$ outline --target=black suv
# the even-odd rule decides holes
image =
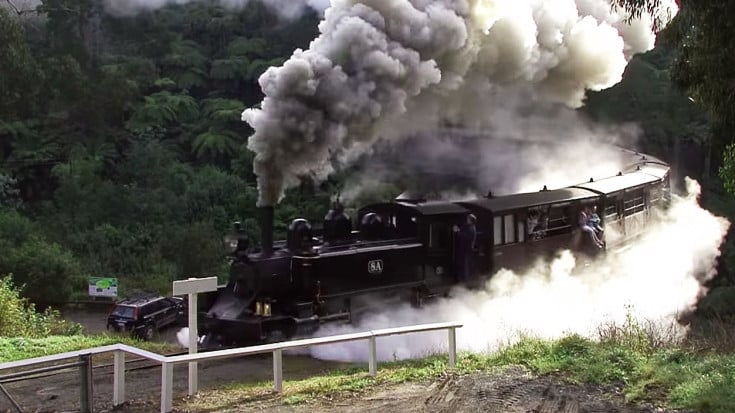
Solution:
[[[140,294],[128,297],[115,304],[108,317],[107,324],[107,329],[122,332],[130,331],[133,335],[146,340],[151,340],[159,329],[174,324],[180,324],[187,315],[186,305],[183,299],[178,297],[165,297],[155,294]]]

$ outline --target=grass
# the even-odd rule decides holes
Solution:
[[[161,353],[171,351],[173,347],[164,343],[145,342],[139,341],[126,336],[105,334],[90,336],[84,335],[62,336],[52,336],[44,338],[26,338],[18,337],[10,338],[0,337],[0,362],[6,362],[49,355],[119,343],[123,343],[154,352]]]
[[[347,397],[394,384],[435,380],[450,375],[461,375],[479,372],[498,372],[509,366],[523,366],[536,375],[553,374],[572,383],[609,384],[623,384],[627,401],[644,402],[663,407],[691,409],[700,412],[722,413],[735,411],[735,354],[721,353],[691,345],[674,337],[668,329],[651,329],[629,320],[622,326],[603,326],[599,332],[600,338],[594,341],[577,335],[572,335],[552,341],[526,337],[493,353],[459,353],[455,370],[448,372],[446,356],[434,355],[422,359],[381,363],[376,377],[370,377],[363,365],[338,369],[307,379],[286,381],[281,396],[271,394],[271,381],[233,383],[221,389],[202,392],[199,396],[186,402],[186,408],[195,411],[218,411],[254,401],[275,399],[286,405],[308,404],[320,400],[330,400],[336,397]]]

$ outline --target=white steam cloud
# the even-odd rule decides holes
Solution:
[[[329,0],[216,0],[220,5],[233,9],[241,9],[248,5],[251,1],[257,1],[264,4],[268,9],[282,17],[288,19],[294,19],[300,17],[306,10],[310,9],[322,12],[329,4]],[[106,11],[113,15],[124,16],[134,15],[145,10],[154,10],[162,8],[169,5],[179,5],[196,2],[210,1],[212,0],[103,0]]]
[[[594,338],[597,326],[609,322],[624,323],[628,315],[669,325],[676,322],[676,317],[692,309],[703,290],[703,282],[715,276],[715,262],[720,253],[718,249],[731,223],[712,214],[698,206],[699,184],[687,178],[688,195],[674,200],[671,208],[659,224],[652,227],[645,238],[626,250],[595,261],[589,266],[578,265],[568,251],[561,252],[552,262],[541,262],[524,275],[501,269],[480,291],[454,290],[452,296],[421,309],[414,309],[407,305],[386,307],[353,326],[332,326],[321,329],[319,335],[326,335],[443,321],[461,321],[465,326],[457,331],[458,348],[466,350],[487,351],[512,342],[521,334],[553,339],[569,333],[576,333]],[[382,361],[420,356],[446,348],[446,332],[380,338],[378,342],[378,355]],[[366,345],[363,341],[314,347],[309,350],[313,356],[325,359],[363,361],[367,358]]]
[[[614,9],[608,0],[333,0],[319,26],[320,33],[307,50],[296,50],[283,66],[270,68],[258,79],[265,96],[260,109],[247,109],[242,116],[255,130],[247,145],[256,153],[254,169],[258,177],[261,204],[271,205],[278,202],[286,188],[295,184],[304,176],[322,179],[332,172],[336,164],[353,160],[380,139],[391,139],[448,121],[472,127],[483,126],[496,104],[509,96],[527,95],[530,100],[560,103],[574,108],[582,106],[585,90],[601,90],[619,82],[629,59],[636,53],[647,51],[654,46],[653,17],[648,14],[625,24],[626,17]],[[673,0],[665,0],[657,15],[665,24],[678,10]]]

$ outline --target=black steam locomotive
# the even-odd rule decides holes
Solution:
[[[403,195],[393,201],[365,206],[357,212],[356,225],[337,204],[324,218],[322,234],[317,235],[307,220],[297,218],[289,225],[287,240],[273,242],[273,207],[261,208],[262,246],[258,249],[250,248],[244,234],[237,235],[229,282],[204,301],[202,330],[208,343],[230,344],[276,341],[313,333],[322,323],[338,320],[350,321],[355,317],[361,298],[371,294],[398,294],[419,306],[425,299],[444,294],[455,285],[477,286],[500,268],[521,269],[542,257],[549,257],[561,249],[568,249],[589,257],[616,247],[643,233],[658,209],[665,208],[670,199],[669,166],[660,160],[629,151],[630,164],[617,175],[564,188],[494,197],[490,194],[483,198],[454,202],[427,201],[419,197]],[[584,208],[596,208],[604,226],[604,248],[590,241],[580,229],[578,218]]]

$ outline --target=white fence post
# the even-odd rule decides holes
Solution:
[[[281,393],[283,388],[282,358],[282,349],[277,349],[273,351],[273,367],[274,387],[274,391]]]
[[[191,293],[187,295],[189,300],[188,323],[189,329],[188,346],[189,354],[195,354],[198,349],[198,337],[197,314],[197,293]],[[188,367],[188,395],[192,396],[196,394],[198,390],[198,362],[189,362]]]
[[[456,330],[453,326],[448,329],[448,346],[449,344],[448,353],[449,360],[448,363],[448,368],[455,368],[456,356]]]
[[[377,372],[377,361],[376,340],[376,336],[372,336],[368,338],[369,352],[369,374],[372,376],[376,376]]]
[[[173,370],[173,363],[163,362],[161,366],[161,413],[168,413],[172,411]]]
[[[174,295],[179,295],[188,294],[188,325],[189,331],[188,344],[189,354],[193,354],[197,353],[198,347],[198,338],[197,315],[198,308],[197,301],[197,294],[202,292],[217,291],[217,277],[209,277],[207,278],[190,278],[187,280],[174,281],[172,287]],[[196,360],[189,363],[188,373],[189,372],[188,388],[189,394],[191,396],[196,394],[198,390],[198,366]]]
[[[117,406],[122,405],[125,401],[125,352],[118,350],[114,352],[113,393],[113,406]]]

